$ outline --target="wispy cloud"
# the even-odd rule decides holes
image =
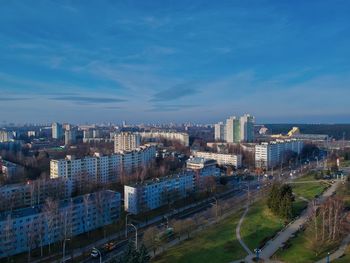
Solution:
[[[147,111],[154,112],[167,112],[178,111],[182,111],[180,110],[186,111],[187,109],[199,107],[199,105],[183,104],[154,104],[152,108],[147,110]]]
[[[10,97],[2,96],[4,97],[0,97],[0,101],[4,102],[9,101],[15,101],[24,100],[28,100],[31,98],[16,97]]]
[[[54,97],[50,98],[51,100],[64,101],[68,101],[77,103],[90,104],[98,104],[113,103],[117,103],[124,102],[127,100],[117,98],[103,97],[96,97],[76,96],[57,96],[59,97]]]
[[[194,95],[199,93],[200,91],[195,85],[195,83],[191,82],[187,82],[189,83],[184,83],[177,85],[171,87],[164,90],[158,92],[154,94],[152,99],[150,101],[156,102],[177,100],[181,98]]]

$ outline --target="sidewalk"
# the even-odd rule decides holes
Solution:
[[[342,242],[340,247],[333,253],[329,256],[330,261],[332,261],[343,256],[350,242],[350,233]],[[327,257],[315,262],[318,263],[327,263]]]

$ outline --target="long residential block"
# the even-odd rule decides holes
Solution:
[[[53,201],[42,205],[0,213],[0,258],[17,254],[56,242],[65,240],[112,223],[117,221],[120,217],[120,193],[107,190],[81,196],[57,202]]]

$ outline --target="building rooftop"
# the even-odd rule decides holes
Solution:
[[[188,176],[192,176],[194,175],[193,171],[187,170],[183,172],[182,173],[174,174],[158,178],[155,178],[147,180],[141,183],[141,182],[134,183],[129,185],[126,185],[124,186],[135,187],[133,188],[138,187],[150,185],[162,182],[169,180],[178,178]]]

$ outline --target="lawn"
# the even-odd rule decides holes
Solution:
[[[243,258],[247,255],[240,245],[236,238],[235,230],[242,213],[242,210],[235,214],[199,233],[190,239],[170,249],[160,256],[155,258],[152,262],[162,263],[183,262],[190,263],[205,262],[209,262],[213,263],[218,262],[229,262]]]
[[[301,196],[309,200],[311,200],[316,197],[315,196],[319,195],[326,189],[328,185],[326,183],[320,182],[314,182],[316,183],[311,183],[295,184],[291,184],[293,191],[297,196]]]
[[[291,183],[292,189],[293,187],[293,191],[297,196],[301,196],[309,200],[312,200],[315,196],[319,195],[326,189],[329,184],[323,181],[316,181],[313,175],[309,174],[309,175],[304,176],[295,180],[296,183]],[[316,182],[306,182],[307,181],[314,181]],[[306,183],[297,183],[299,182],[304,182]]]
[[[273,258],[287,263],[308,263],[314,262],[321,259],[325,257],[329,251],[335,250],[337,245],[318,247],[319,250],[317,256],[315,251],[313,251],[308,238],[313,234],[306,230],[303,232],[299,232],[295,238],[290,239],[288,244],[287,249],[279,249]]]
[[[258,247],[261,247],[263,242],[273,237],[277,232],[283,228],[284,221],[271,213],[266,204],[266,198],[253,204],[250,208],[245,218],[241,227],[241,235],[244,241],[251,250],[253,250]]]

